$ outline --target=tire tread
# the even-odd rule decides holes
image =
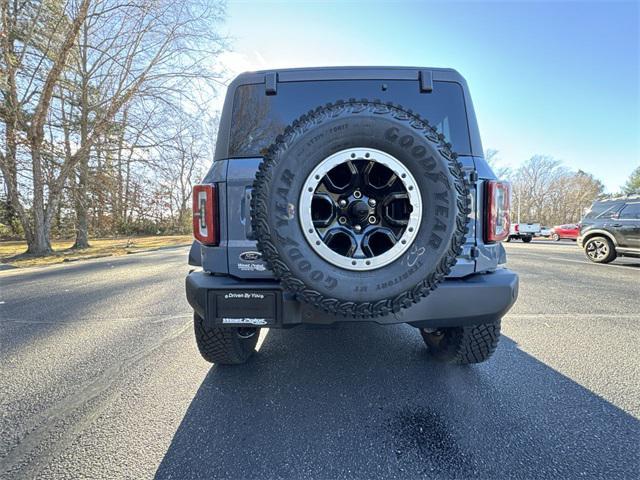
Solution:
[[[194,313],[194,328],[197,346],[202,356],[206,361],[217,364],[234,365],[245,363],[253,352],[257,339],[258,334],[248,339],[243,339],[238,336],[235,328],[207,328],[204,324],[204,320]]]
[[[498,346],[501,328],[501,320],[495,322],[463,327],[457,327],[446,329],[444,333],[450,337],[447,340],[445,348],[437,348],[430,346],[427,342],[427,338],[425,333],[421,331],[423,338],[427,344],[430,352],[434,357],[440,360],[460,365],[479,363],[486,361],[492,356]]]

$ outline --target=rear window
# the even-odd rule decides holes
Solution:
[[[605,218],[610,218],[619,210],[622,205],[621,201],[618,203],[605,202],[601,203],[594,203],[589,211],[585,214],[584,219],[588,220],[600,218],[607,219]]]
[[[628,203],[621,211],[619,217],[621,219],[640,219],[640,203]]]
[[[461,155],[471,155],[470,142],[463,91],[459,84],[451,82],[434,82],[433,93],[420,93],[417,81],[397,80],[390,81],[376,80],[352,80],[346,81],[294,82],[278,83],[278,95],[266,96],[264,84],[246,85],[240,86],[236,91],[233,106],[229,150],[229,156],[234,157],[261,156],[278,134],[282,133],[285,127],[303,114],[322,105],[352,98],[378,99],[384,102],[394,102],[414,111],[430,122],[452,145],[454,151]],[[382,90],[382,84],[386,84],[386,90]]]

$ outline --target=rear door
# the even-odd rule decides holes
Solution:
[[[616,231],[616,236],[619,246],[625,248],[636,248],[640,249],[640,201],[636,202],[630,202],[625,205],[619,213],[617,220],[612,226],[612,230]]]

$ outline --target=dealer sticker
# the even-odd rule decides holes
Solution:
[[[232,292],[225,294],[224,298],[227,299],[264,299],[265,295],[261,293],[253,292]]]
[[[261,325],[265,325],[268,323],[266,319],[262,318],[222,318],[222,324],[240,324]]]
[[[257,271],[261,272],[266,271],[266,268],[264,264],[258,263],[238,263],[237,265],[239,270],[242,271]]]

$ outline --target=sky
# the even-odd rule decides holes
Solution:
[[[253,1],[229,0],[226,21],[222,29],[230,38],[230,50],[220,59],[231,77],[243,71],[290,67],[362,65],[448,67],[457,69],[468,81],[480,129],[484,148],[498,150],[499,165],[515,167],[535,154],[552,155],[573,170],[582,169],[602,180],[608,192],[618,192],[633,169],[640,165],[640,1],[566,2],[494,2],[377,1]]]

